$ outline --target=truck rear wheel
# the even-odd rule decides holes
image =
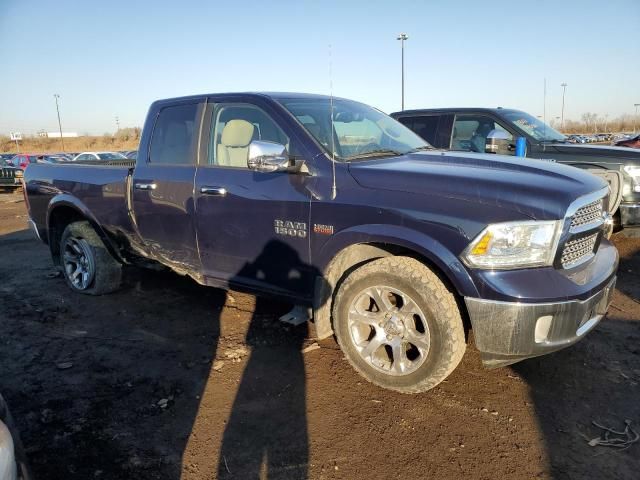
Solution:
[[[407,257],[387,257],[369,262],[351,273],[338,289],[333,306],[333,324],[337,339],[348,361],[367,380],[382,387],[404,393],[419,393],[433,388],[448,376],[460,362],[466,348],[463,322],[454,296],[434,273],[417,260]]]
[[[113,258],[96,232],[87,221],[78,221],[70,224],[66,227],[61,237],[60,246],[60,260],[64,277],[70,288],[77,292],[92,295],[101,295],[115,291],[121,286],[122,268],[120,263]]]

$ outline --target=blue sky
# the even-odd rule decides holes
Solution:
[[[633,103],[640,103],[640,0],[472,1],[307,1],[148,1],[0,0],[0,133],[57,129],[54,94],[59,93],[63,130],[97,134],[115,131],[115,115],[120,118],[120,126],[141,126],[149,104],[155,99],[196,93],[255,90],[329,93],[329,43],[332,47],[333,94],[359,100],[389,112],[400,109],[400,43],[395,38],[401,31],[410,35],[406,45],[406,108],[449,106],[501,106],[519,108],[538,116],[543,114],[543,80],[547,78],[547,120],[560,115],[562,82],[568,82],[565,117],[577,119],[586,111],[614,117],[633,113]]]

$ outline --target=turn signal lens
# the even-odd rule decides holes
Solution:
[[[486,254],[492,237],[491,232],[487,231],[482,237],[471,251],[471,255],[482,255]]]

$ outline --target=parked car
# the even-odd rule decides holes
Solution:
[[[612,190],[612,198],[611,209],[617,229],[623,227],[628,236],[640,236],[640,152],[630,149],[599,145],[580,145],[568,143],[564,136],[540,120],[522,111],[503,108],[445,108],[441,109],[425,109],[396,112],[391,115],[410,128],[428,142],[440,149],[483,153],[487,151],[486,141],[489,133],[494,130],[503,132],[507,141],[500,154],[515,155],[515,142],[518,137],[524,137],[526,141],[526,157],[555,161],[572,165],[602,176],[610,183]]]
[[[16,428],[4,398],[0,394],[0,480],[30,480],[30,474],[27,465],[23,447]]]
[[[627,147],[639,149],[640,147],[640,134],[639,134],[634,137],[631,137],[626,139],[618,140],[615,144],[616,146],[623,147]]]
[[[22,182],[23,174],[22,170],[16,168],[11,165],[5,160],[0,160],[0,189],[5,190],[9,189],[14,190],[22,186]]]
[[[128,159],[135,160],[137,159],[138,150],[132,150],[132,151],[128,151],[125,155]]]
[[[68,161],[66,157],[61,156],[57,155],[50,155],[47,154],[43,155],[38,155],[36,158],[36,163],[64,163]]]
[[[11,165],[22,170],[25,170],[27,166],[32,163],[36,163],[39,156],[42,156],[39,154],[16,154],[9,162]]]
[[[116,152],[84,152],[80,154],[73,158],[72,162],[83,162],[90,161],[88,162],[101,161],[125,160],[128,158],[120,153]]]
[[[210,286],[239,288],[284,298],[312,308],[316,338],[322,339],[334,333],[347,359],[364,378],[380,386],[409,394],[433,388],[450,374],[464,355],[466,334],[463,319],[469,319],[485,365],[496,367],[557,350],[581,340],[605,315],[615,284],[618,255],[610,241],[609,186],[597,176],[562,164],[498,156],[436,151],[406,127],[374,108],[352,101],[315,94],[209,94],[154,102],[149,110],[135,166],[32,165],[26,172],[26,196],[31,227],[49,247],[71,291],[99,296],[120,288],[122,265],[158,263]]]

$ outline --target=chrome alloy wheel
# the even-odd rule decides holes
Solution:
[[[348,326],[352,342],[361,357],[370,365],[383,373],[395,376],[407,375],[418,369],[426,360],[430,347],[430,335],[425,315],[412,298],[403,291],[385,286],[374,286],[366,289],[356,296],[348,310]]]
[[[91,284],[95,275],[95,263],[90,246],[85,239],[81,238],[69,237],[64,244],[62,255],[63,255],[63,265],[65,273],[70,283],[78,290],[86,290]]]

